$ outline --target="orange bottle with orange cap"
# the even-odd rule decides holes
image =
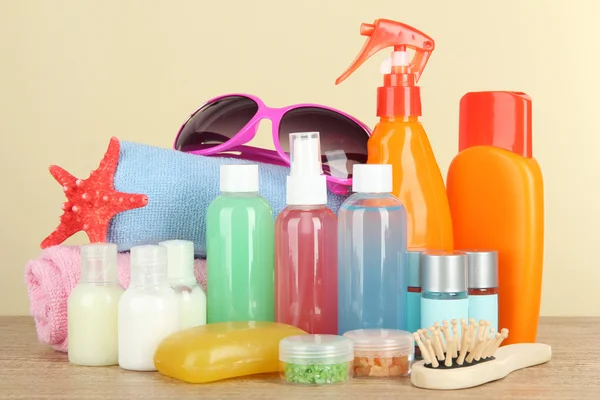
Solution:
[[[499,328],[509,328],[510,334],[503,344],[536,342],[541,296],[544,237],[544,205],[542,172],[537,162],[532,156],[532,106],[530,97],[523,93],[517,92],[491,91],[467,93],[460,101],[459,136],[459,152],[450,165],[447,178],[447,189],[454,226],[454,241],[456,249],[486,249],[498,251],[499,313]]]
[[[389,47],[393,48],[390,59],[386,61],[382,67],[385,82],[377,90],[377,111],[380,121],[375,127],[368,143],[368,164],[391,164],[393,172],[393,194],[403,203],[407,212],[407,240],[409,250],[429,249],[442,250],[453,250],[452,224],[449,206],[443,179],[426,133],[419,119],[421,112],[420,90],[417,83],[435,46],[433,39],[412,27],[399,22],[379,18],[372,24],[362,24],[360,34],[369,37],[361,52],[349,68],[336,80],[336,84],[341,83],[369,58],[379,51]]]

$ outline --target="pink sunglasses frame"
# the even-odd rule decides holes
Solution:
[[[349,119],[361,127],[369,138],[372,132],[368,126],[350,115],[334,108],[316,104],[297,104],[279,108],[268,107],[260,98],[247,94],[226,94],[209,100],[203,104],[190,115],[181,126],[175,138],[173,148],[177,149],[176,144],[184,128],[191,119],[206,105],[227,97],[245,97],[254,101],[258,107],[256,114],[239,132],[226,142],[206,149],[187,151],[187,153],[205,156],[218,156],[238,158],[254,161],[275,164],[289,167],[290,163],[289,156],[281,149],[279,138],[279,128],[282,117],[290,110],[307,107],[324,109],[341,115]],[[264,119],[272,121],[272,140],[276,150],[271,150],[244,145],[254,138],[258,129],[259,122]],[[335,194],[344,195],[349,193],[352,182],[351,178],[341,179],[327,174],[328,187]],[[234,154],[230,152],[239,152],[240,154]]]

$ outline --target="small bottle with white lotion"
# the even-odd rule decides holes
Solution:
[[[473,318],[477,321],[483,320],[490,322],[490,327],[498,333],[498,255],[497,251],[472,250],[464,250],[467,256],[468,272],[469,315],[469,318]]]
[[[469,319],[469,302],[467,282],[467,256],[464,252],[426,251],[421,254],[420,272],[421,294],[421,328],[428,329],[436,323],[441,324],[443,320],[450,321],[454,319],[458,321]]]
[[[69,296],[67,309],[68,329],[68,359],[73,364],[89,366],[109,366],[118,364],[118,303],[124,289],[118,283],[117,258],[117,245],[107,243],[99,243],[81,246],[80,253],[81,277]]]
[[[167,270],[167,251],[166,247],[155,245],[134,246],[131,250],[130,275],[130,285],[120,299],[118,317],[119,324],[118,328],[119,364],[122,369],[141,371],[156,371],[153,358],[156,350],[162,340],[179,330],[179,304],[177,296],[168,283]]]
[[[180,328],[181,330],[206,324],[206,294],[198,284],[194,272],[194,245],[192,241],[180,240],[169,240],[158,243],[167,248],[167,256],[168,280],[170,285],[174,290],[178,297],[180,312]]]

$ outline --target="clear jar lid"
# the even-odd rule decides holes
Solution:
[[[389,329],[362,329],[345,332],[343,336],[352,340],[354,344],[355,353],[370,353],[383,354],[406,355],[414,354],[414,339],[412,334],[406,331]]]
[[[311,363],[313,362],[326,363],[346,362],[354,360],[354,346],[352,340],[342,336],[332,335],[310,334],[287,337],[281,340],[279,346],[279,358],[281,362],[302,363]]]

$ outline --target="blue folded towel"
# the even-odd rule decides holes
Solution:
[[[194,241],[196,256],[206,257],[206,213],[209,203],[219,195],[219,170],[221,164],[248,164],[253,162],[232,158],[199,156],[141,144],[121,141],[119,161],[114,180],[115,189],[122,192],[144,194],[148,195],[148,203],[145,207],[126,211],[116,215],[110,222],[107,241],[117,244],[119,251],[127,251],[134,246],[146,244],[155,244],[162,240],[177,239]],[[286,205],[286,179],[290,168],[263,163],[259,163],[259,193],[268,200],[277,216]],[[328,206],[336,213],[346,197],[328,193]]]

